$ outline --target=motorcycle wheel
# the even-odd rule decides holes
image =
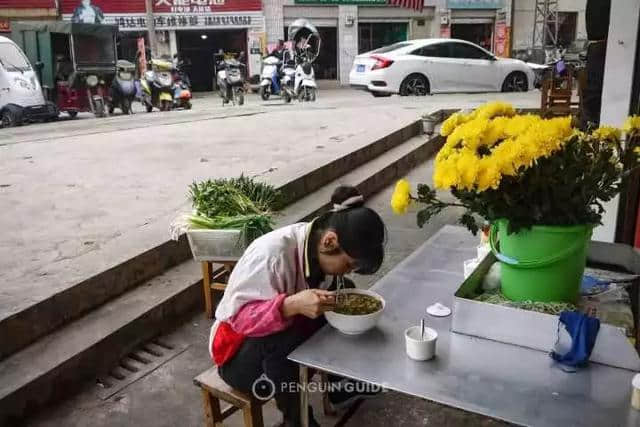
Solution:
[[[100,100],[96,100],[94,101],[95,103],[94,108],[95,116],[98,117],[102,118],[106,116],[105,111],[105,106],[104,102],[101,98]]]
[[[236,101],[235,101],[237,105],[242,106],[244,103],[245,98],[244,97],[244,90],[240,88],[239,88],[234,91],[234,95],[236,99]]]
[[[108,109],[109,115],[113,115],[115,110],[115,106],[111,103],[110,102]]]
[[[171,101],[163,100],[161,103],[161,111],[165,111],[164,112],[172,110],[171,109]]]
[[[147,102],[144,102],[144,103],[147,113],[151,113],[153,110],[153,105]]]
[[[310,88],[309,91],[309,99],[311,102],[315,102],[317,98],[316,90],[314,88]]]
[[[192,105],[190,101],[186,101],[184,104],[184,109],[189,110],[192,108]]]
[[[132,113],[131,108],[131,104],[129,100],[127,99],[123,99],[121,107],[122,109],[123,114],[128,115]]]
[[[72,111],[67,111],[67,113],[71,119],[73,119],[77,118],[78,114],[78,111],[74,110],[70,110]]]
[[[292,98],[291,96],[288,92],[284,92],[283,98],[285,103],[289,104],[292,100]]]
[[[269,100],[270,96],[270,92],[265,86],[261,86],[259,90],[260,95],[262,99],[262,100],[266,101]]]

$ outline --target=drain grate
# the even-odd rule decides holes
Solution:
[[[149,374],[167,362],[184,352],[190,346],[187,344],[176,344],[170,343],[162,338],[156,338],[139,347],[127,356],[120,360],[119,364],[111,369],[107,375],[99,377],[96,381],[96,385],[98,388],[98,397],[103,400],[107,400],[134,382]]]

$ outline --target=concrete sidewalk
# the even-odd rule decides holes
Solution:
[[[25,426],[32,427],[199,427],[204,421],[199,391],[192,383],[192,378],[211,366],[207,349],[208,333],[211,322],[198,313],[173,333],[163,339],[168,342],[188,347],[185,351],[145,377],[128,386],[107,400],[101,400],[97,395],[103,390],[95,384],[88,384],[84,392],[32,419],[25,422]],[[392,393],[385,393],[372,400],[365,402],[346,425],[351,426],[383,427],[390,426],[444,426],[459,427],[473,425],[496,426],[500,424],[492,420],[435,404]],[[359,287],[367,288],[408,255],[445,224],[455,223],[459,212],[455,210],[445,212],[421,230],[416,226],[415,207],[405,216],[396,216],[391,213],[389,202],[393,185],[368,201],[368,205],[380,213],[389,231],[385,263],[375,276],[354,276]],[[431,182],[432,162],[429,161],[409,173],[408,178],[414,186],[420,182]],[[312,398],[316,415],[322,426],[334,426],[346,412],[341,412],[338,417],[326,417],[321,414],[320,393],[313,393]],[[271,426],[280,421],[279,413],[272,402],[264,408],[265,426]],[[237,413],[224,424],[228,427],[243,427],[242,415]]]
[[[508,94],[446,95],[418,98],[375,99],[366,93],[342,90],[321,92],[318,103],[282,105],[280,101],[265,103],[252,98],[246,108],[221,108],[218,98],[205,98],[196,103],[193,110],[62,122],[0,130],[0,306],[1,320],[74,284],[166,241],[168,224],[178,212],[188,207],[186,199],[187,186],[195,179],[236,176],[242,173],[261,176],[269,182],[278,185],[356,149],[416,119],[422,113],[442,108],[471,107],[491,99],[507,99],[521,106],[532,107],[537,103],[539,93]]]

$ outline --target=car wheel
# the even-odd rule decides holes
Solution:
[[[521,72],[513,72],[506,77],[504,83],[503,81],[502,90],[504,92],[526,92],[528,89],[528,85],[527,78],[525,74]]]
[[[72,120],[73,119],[77,118],[78,114],[78,111],[76,110],[70,110],[66,112]]]
[[[392,95],[391,93],[377,92],[371,92],[372,96],[377,98],[386,97],[391,97]]]
[[[0,127],[7,128],[21,125],[21,112],[17,109],[10,106],[3,110],[1,116]]]
[[[412,74],[407,77],[402,83],[400,87],[400,96],[424,96],[430,93],[429,81],[423,75],[419,74]]]

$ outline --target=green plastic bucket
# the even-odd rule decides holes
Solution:
[[[593,226],[589,225],[565,226],[534,226],[530,229],[511,234],[507,233],[507,220],[500,220],[491,227],[490,242],[493,253],[501,263],[501,284],[503,295],[514,301],[560,302],[577,302],[581,283],[585,267],[588,244],[591,238]],[[496,244],[499,239],[499,250]]]

